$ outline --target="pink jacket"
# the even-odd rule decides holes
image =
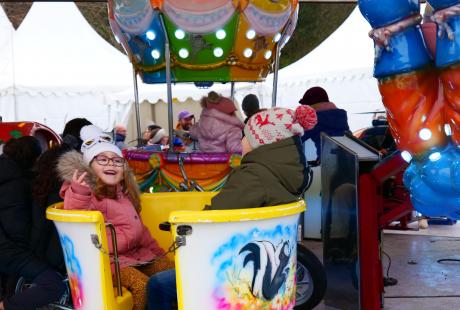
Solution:
[[[61,197],[64,198],[64,209],[71,210],[96,210],[102,213],[106,222],[113,224],[116,231],[119,259],[121,267],[140,264],[150,261],[164,253],[143,223],[128,197],[119,190],[116,199],[105,198],[99,201],[95,196],[89,187],[72,182],[65,181],[60,192]],[[113,253],[110,229],[107,229],[107,235],[110,253]]]
[[[242,148],[241,142],[242,136],[242,132],[244,125],[236,116],[232,115],[226,114],[216,109],[203,108],[199,122],[191,127],[190,134],[193,138],[198,140],[200,151],[206,152],[242,153]]]

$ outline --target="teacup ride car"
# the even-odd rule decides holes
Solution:
[[[202,152],[191,153],[158,152],[140,149],[124,151],[124,156],[127,160],[135,175],[141,190],[145,192],[172,191],[218,191],[225,183],[231,170],[240,165],[241,157],[239,154],[216,153],[200,153]]]
[[[321,301],[325,288],[325,279],[321,263],[297,241],[299,214],[305,210],[305,203],[301,201],[277,206],[249,209],[201,211],[216,193],[210,192],[172,192],[166,193],[143,194],[141,198],[142,208],[141,216],[145,224],[164,250],[174,253],[179,309],[294,309],[311,309]],[[110,260],[117,262],[116,250],[113,257],[109,256],[106,232],[115,234],[105,223],[101,213],[97,211],[62,210],[62,203],[48,207],[47,217],[55,222],[61,240],[75,309],[132,309],[132,295],[122,285],[119,275],[119,268],[115,267],[115,274],[112,278]],[[312,286],[305,282],[316,281]]]
[[[0,155],[1,153],[1,146],[9,140],[13,138],[18,138],[24,136],[34,136],[39,141],[43,151],[44,151],[52,147],[52,146],[60,144],[62,140],[59,135],[54,132],[53,130],[46,126],[37,122],[24,121],[20,122],[0,122]]]

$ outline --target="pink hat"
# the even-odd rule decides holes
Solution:
[[[235,112],[236,110],[235,104],[230,99],[220,95],[213,91],[211,91],[208,95],[208,96],[203,98],[204,101],[207,108],[214,109],[218,110],[226,114],[231,114]]]
[[[290,109],[280,108],[274,108],[261,111],[252,116],[248,121],[244,129],[245,136],[253,149],[263,145],[269,144],[298,135],[300,136],[304,134],[304,130],[312,129],[317,124],[317,117],[314,109],[305,105],[301,105],[294,111]]]

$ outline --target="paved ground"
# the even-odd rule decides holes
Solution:
[[[385,310],[423,310],[434,309],[439,310],[446,309],[451,310],[460,309],[460,263],[456,262],[446,263],[437,263],[438,259],[451,258],[460,259],[460,225],[451,226],[434,226],[427,230],[402,234],[386,233],[383,237],[383,249],[390,256],[392,261],[389,276],[398,279],[398,285],[385,288]],[[303,241],[318,257],[322,258],[322,243],[317,241]],[[321,310],[335,310],[335,308],[322,304],[314,309]],[[384,268],[385,272],[388,265],[388,259],[384,258]],[[435,234],[439,236],[430,236],[426,234]],[[451,237],[443,237],[444,234]]]

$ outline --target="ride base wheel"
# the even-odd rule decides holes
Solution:
[[[296,272],[297,280],[296,303],[295,310],[307,310],[312,309],[320,303],[323,298],[326,291],[327,283],[326,273],[324,267],[317,257],[312,252],[302,245],[298,243],[297,248],[297,270]]]

